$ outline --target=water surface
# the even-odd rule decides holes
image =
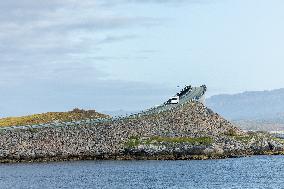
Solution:
[[[68,188],[124,188],[128,189],[137,188],[151,188],[155,189],[170,188],[249,188],[284,188],[284,156],[257,156],[253,157],[219,160],[215,160],[197,161],[193,160],[187,161],[85,161],[46,163],[5,164],[0,165],[0,188],[5,188],[9,189],[14,188]]]

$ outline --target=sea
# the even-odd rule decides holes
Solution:
[[[135,188],[144,189],[210,189],[238,189],[263,189],[284,188],[284,156],[253,156],[249,157],[215,160],[194,160],[172,161],[78,161],[62,162],[40,163],[24,163],[0,164],[0,188],[7,189],[55,189],[59,188],[84,189],[94,189],[98,188],[115,189],[131,189]]]

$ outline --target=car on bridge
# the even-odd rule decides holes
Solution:
[[[178,104],[179,102],[179,96],[175,96],[171,98],[170,98],[168,102],[170,104]]]

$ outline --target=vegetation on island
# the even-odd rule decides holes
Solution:
[[[42,124],[54,122],[66,122],[82,120],[88,119],[109,118],[109,116],[104,114],[99,113],[94,110],[84,110],[76,108],[71,111],[65,112],[51,112],[26,116],[18,117],[12,117],[4,118],[0,119],[0,127],[10,126],[14,126],[33,125]]]
[[[155,136],[153,137],[132,137],[126,142],[126,146],[130,148],[136,147],[140,145],[150,145],[148,144],[158,145],[164,143],[186,143],[196,145],[210,145],[213,141],[213,139],[209,137],[200,137],[196,138],[182,137],[165,137]]]

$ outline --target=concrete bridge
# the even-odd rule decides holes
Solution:
[[[193,101],[201,101],[203,96],[208,88],[204,85],[203,85],[199,87],[190,87],[190,89],[181,91],[181,92],[177,94],[180,94],[180,99],[178,104],[169,104],[166,102],[158,106],[133,114],[125,116],[119,117],[100,119],[89,119],[77,121],[69,122],[58,122],[35,125],[16,126],[2,127],[0,129],[1,130],[26,129],[37,128],[48,127],[52,128],[57,127],[62,127],[76,125],[95,124],[109,122],[116,121],[133,118],[138,117],[145,115],[155,114],[175,108],[182,106],[187,103]]]
[[[147,115],[164,111],[169,110],[178,106],[180,106],[190,101],[200,101],[205,93],[207,89],[208,88],[204,85],[203,85],[199,87],[193,87],[185,93],[180,96],[179,95],[180,99],[178,104],[170,104],[166,103],[166,102],[159,106],[154,107],[150,109],[143,111],[134,115]]]

